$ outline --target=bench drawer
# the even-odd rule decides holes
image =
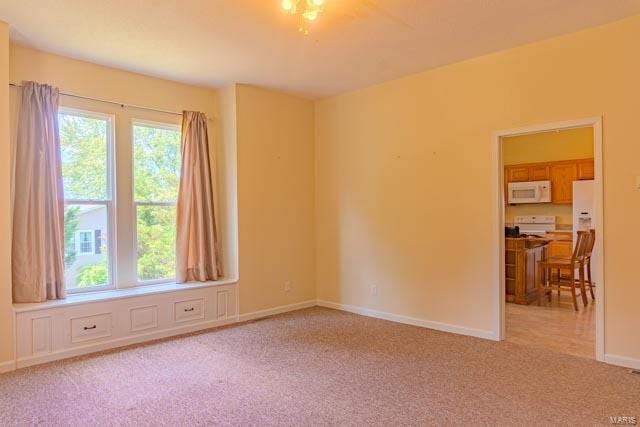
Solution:
[[[204,319],[204,298],[197,299],[193,299],[175,302],[174,305],[174,316],[175,322],[184,322],[193,320]]]
[[[112,336],[112,313],[104,313],[90,316],[71,318],[71,342],[76,343]]]

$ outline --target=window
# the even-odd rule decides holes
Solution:
[[[76,233],[76,250],[78,255],[88,255],[94,253],[94,231],[92,230],[87,231],[83,230]]]
[[[112,117],[105,115],[67,109],[62,109],[59,115],[59,124],[63,183],[65,199],[64,222],[64,246],[65,284],[68,291],[95,290],[113,287],[112,262],[113,249],[109,238],[113,216],[113,174],[112,162],[113,136]]]
[[[167,282],[175,279],[176,206],[180,173],[180,128],[178,124],[146,121],[133,119],[125,114],[117,117],[107,114],[62,108],[59,115],[62,170],[65,200],[64,233],[65,286],[70,293]],[[114,138],[117,129],[118,143]]]
[[[133,127],[134,201],[136,236],[136,259],[137,281],[141,283],[155,283],[172,280],[175,276],[176,206],[180,173],[180,127],[148,122],[134,122]]]

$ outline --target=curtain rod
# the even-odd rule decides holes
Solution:
[[[118,102],[97,98],[79,95],[67,92],[59,91],[60,95],[81,99],[90,100],[119,106],[122,108],[130,108],[149,111],[158,112],[167,114],[183,116],[181,115],[184,113],[173,111],[153,108]],[[9,83],[9,86],[17,88],[22,88],[22,85],[13,83]],[[214,120],[208,117],[207,118],[208,121],[212,121]]]

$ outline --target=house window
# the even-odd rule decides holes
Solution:
[[[176,205],[180,173],[180,146],[181,134],[178,126],[148,122],[136,121],[133,125],[133,167],[134,183],[133,187],[136,237],[136,260],[137,282],[146,284],[170,281],[175,278]]]
[[[109,237],[114,218],[113,199],[113,120],[111,116],[83,111],[68,109],[60,109],[59,122],[62,171],[64,194],[64,245],[65,285],[69,292],[106,289],[114,286],[112,271],[113,249]]]
[[[76,249],[78,255],[94,255],[94,230],[83,231],[85,230],[76,232]]]

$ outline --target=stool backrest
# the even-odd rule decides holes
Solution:
[[[591,231],[581,231],[583,230],[577,232],[577,239],[572,257],[572,261],[584,261],[587,255],[587,251],[590,244],[591,236]]]

